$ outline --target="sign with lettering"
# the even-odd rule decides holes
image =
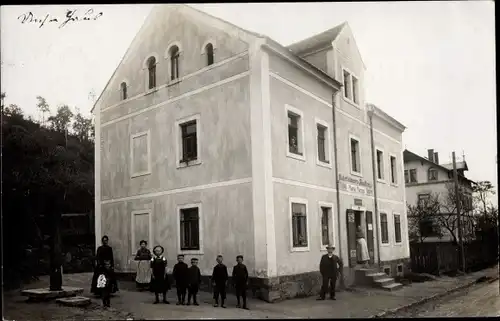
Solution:
[[[357,255],[356,250],[350,250],[350,257],[356,257]]]
[[[362,200],[360,199],[354,199],[354,205],[358,206],[362,206],[363,204],[362,205]]]
[[[369,231],[373,230],[373,228],[372,224],[368,224],[368,230],[371,230]]]
[[[349,212],[351,213],[348,213],[348,222],[353,223],[355,222],[355,217],[353,212]]]
[[[339,185],[340,189],[348,192],[360,194],[367,196],[372,196],[373,194],[372,184],[360,178],[354,178],[339,174]],[[360,206],[355,201],[355,205]]]

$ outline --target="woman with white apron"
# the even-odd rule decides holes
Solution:
[[[357,241],[357,245],[358,263],[362,263],[365,267],[368,266],[368,263],[370,259],[369,253],[366,240],[363,232],[361,228],[361,226],[358,226],[356,235]]]
[[[147,243],[145,240],[141,240],[140,244],[140,248],[137,252],[136,257],[135,255],[135,260],[138,261],[137,268],[136,281],[137,289],[142,290],[148,289],[151,281],[151,272],[150,261],[152,257],[151,253],[149,249],[147,249]]]

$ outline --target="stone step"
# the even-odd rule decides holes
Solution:
[[[69,287],[62,287],[62,290],[58,291],[52,291],[48,288],[29,289],[21,291],[21,295],[27,296],[29,300],[42,301],[60,298],[76,296],[83,293],[84,289],[83,288]]]
[[[383,289],[387,291],[391,291],[391,292],[399,289],[403,287],[404,286],[400,283],[397,283],[395,282],[390,284],[382,286],[382,290]]]
[[[61,304],[64,305],[74,307],[83,307],[91,304],[91,299],[86,297],[80,296],[75,296],[73,297],[62,298],[56,299],[56,302]]]
[[[386,278],[387,276],[387,274],[382,272],[377,272],[373,273],[369,273],[365,275],[368,277],[370,277],[374,279],[375,280],[383,278]]]
[[[393,283],[395,283],[393,278],[385,277],[387,278],[382,278],[375,280],[374,281],[376,285],[381,286],[389,285]]]

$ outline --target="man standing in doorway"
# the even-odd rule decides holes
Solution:
[[[335,295],[335,288],[336,284],[337,276],[341,275],[343,266],[342,260],[337,256],[333,252],[335,247],[331,245],[328,245],[327,248],[328,253],[322,256],[320,263],[320,272],[322,276],[322,286],[319,299],[317,300],[325,300],[326,293],[328,290],[329,285],[330,287],[330,300],[336,300]]]

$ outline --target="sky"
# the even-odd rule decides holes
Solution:
[[[459,162],[464,154],[469,168],[468,177],[475,181],[490,180],[497,187],[496,83],[494,1],[441,2],[287,3],[189,4],[195,7],[246,29],[267,35],[285,46],[333,27],[345,21],[349,23],[366,66],[365,92],[368,101],[375,104],[407,127],[403,135],[404,147],[422,156],[427,156],[427,148],[438,152],[441,163],[451,162],[451,152],[455,151]],[[93,104],[92,94],[97,99],[152,7],[148,5],[65,6],[2,6],[0,23],[1,31],[1,91],[7,93],[6,104],[16,103],[28,114],[39,117],[36,107],[36,96],[40,95],[46,98],[53,113],[59,104],[68,104],[73,110],[77,109],[88,115]],[[76,10],[76,15],[83,17],[90,8],[94,11],[87,16],[93,17],[102,12],[96,20],[71,22],[59,29],[66,10]],[[41,19],[50,16],[42,27],[34,23],[22,23],[22,15],[30,12]],[[46,22],[54,17],[60,22]]]

